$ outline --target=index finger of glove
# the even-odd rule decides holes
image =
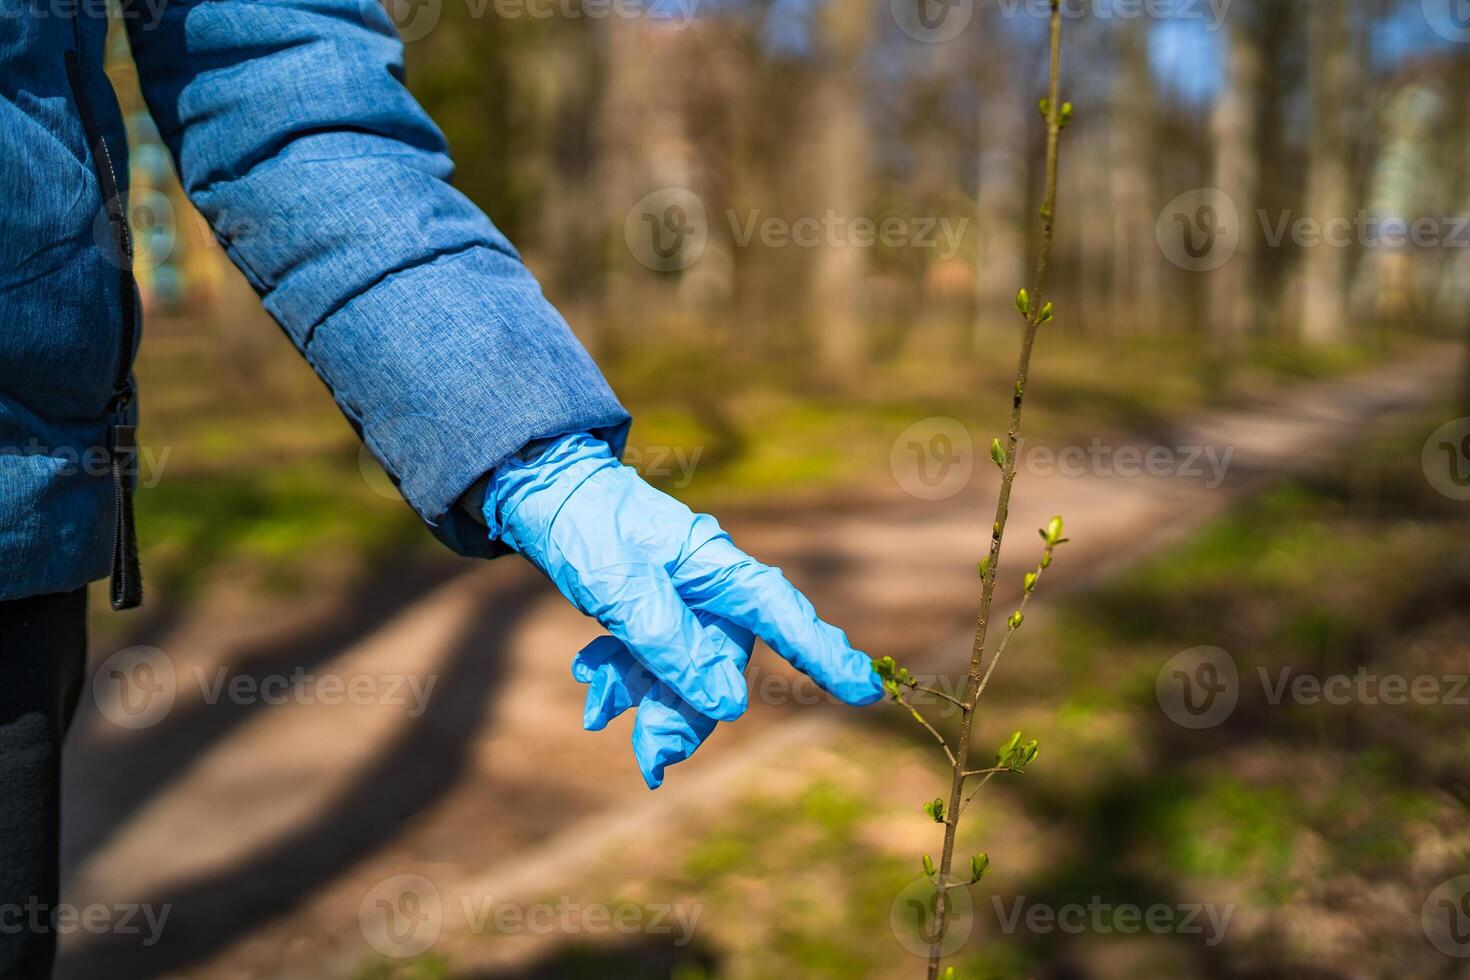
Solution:
[[[754,632],[776,652],[834,696],[850,704],[863,705],[882,698],[882,687],[868,656],[854,649],[843,632],[821,620],[809,601],[775,568],[762,564],[740,550],[722,533],[705,541],[678,566],[673,575],[676,586],[690,606],[720,615]]]

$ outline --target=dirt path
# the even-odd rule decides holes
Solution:
[[[695,805],[710,805],[737,773],[778,766],[784,749],[837,736],[851,710],[828,706],[764,650],[752,667],[752,710],[743,722],[723,728],[695,760],[674,770],[658,794],[644,791],[627,749],[628,718],[599,735],[580,731],[581,689],[567,676],[570,654],[599,632],[519,561],[479,565],[399,607],[379,595],[362,598],[371,628],[300,642],[301,623],[243,622],[225,629],[204,615],[178,625],[151,650],[134,650],[105,661],[69,746],[68,901],[76,905],[138,903],[169,912],[158,944],[121,932],[65,937],[62,977],[349,978],[372,950],[359,918],[395,875],[430,878],[443,895],[528,895],[554,892],[559,877]],[[1433,399],[1452,379],[1456,361],[1437,353],[1349,380],[1303,387],[1278,400],[1196,417],[1144,445],[1118,440],[1025,458],[1010,541],[1031,547],[1030,529],[1063,512],[1072,539],[1048,595],[1107,575],[1277,477],[1329,460],[1371,420]],[[741,545],[778,565],[868,653],[894,655],[921,670],[948,673],[963,666],[976,589],[972,568],[987,539],[991,472],[982,455],[963,494],[921,501],[893,481],[864,500],[790,513],[764,508],[725,520]],[[1153,475],[1131,475],[1157,447]]]

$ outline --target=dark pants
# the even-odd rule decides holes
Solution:
[[[62,741],[75,709],[84,680],[86,659],[86,589],[0,603],[0,980],[39,980],[50,976],[57,938],[51,920],[59,900],[60,769]]]

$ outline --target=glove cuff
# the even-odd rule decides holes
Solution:
[[[531,442],[494,469],[486,489],[482,511],[490,539],[500,539],[516,551],[525,553],[527,543],[547,533],[559,510],[582,483],[599,470],[620,465],[608,443],[587,433],[575,433]]]

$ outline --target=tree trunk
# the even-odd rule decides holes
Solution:
[[[1215,147],[1214,184],[1233,204],[1240,231],[1236,253],[1225,265],[1209,274],[1209,328],[1215,348],[1224,351],[1240,348],[1261,325],[1260,283],[1256,274],[1256,213],[1259,206],[1260,150],[1257,125],[1264,63],[1254,10],[1239,3],[1226,23],[1226,80],[1215,107],[1212,124]]]
[[[1163,280],[1154,228],[1157,212],[1153,191],[1155,184],[1152,161],[1156,155],[1156,102],[1148,52],[1148,20],[1139,18],[1125,21],[1119,29],[1119,50],[1111,97],[1110,156],[1112,216],[1110,327],[1113,331],[1156,332],[1159,327]]]
[[[1323,226],[1350,218],[1348,146],[1343,123],[1344,109],[1353,79],[1346,4],[1335,0],[1313,3],[1307,13],[1309,72],[1312,122],[1308,164],[1308,215]],[[1333,245],[1325,237],[1304,249],[1301,326],[1303,340],[1315,344],[1337,342],[1346,338],[1347,249]]]
[[[830,211],[845,223],[864,215],[870,168],[871,141],[864,111],[858,65],[869,40],[872,14],[866,0],[830,0],[822,9],[820,20],[826,56],[811,103],[817,186],[809,200],[814,204],[810,217],[821,219]],[[867,347],[862,310],[862,293],[867,250],[845,241],[822,243],[815,251],[809,307],[821,371],[830,378],[847,376],[866,359]]]
[[[817,134],[815,175],[819,182],[812,199],[816,205],[811,216],[819,218],[830,212],[846,223],[864,214],[869,142],[863,111],[846,73],[828,73],[819,81],[813,102],[813,122]],[[866,359],[867,343],[864,328],[861,298],[865,268],[865,250],[841,239],[822,242],[815,250],[810,299],[810,321],[815,332],[820,366],[827,377],[843,377]]]

